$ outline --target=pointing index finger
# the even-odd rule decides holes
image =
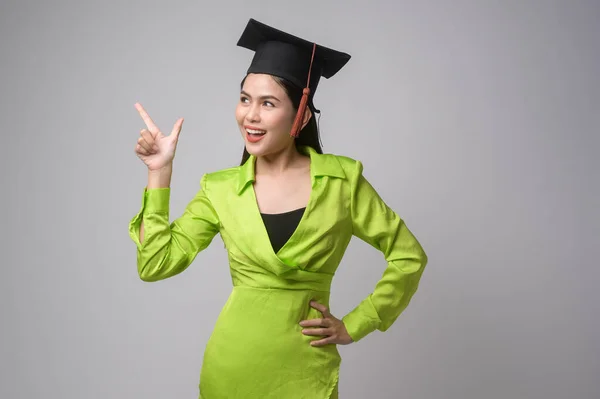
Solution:
[[[154,134],[158,133],[159,131],[158,127],[155,124],[146,111],[140,103],[135,103],[135,107],[138,111],[141,117],[144,121],[150,132]]]

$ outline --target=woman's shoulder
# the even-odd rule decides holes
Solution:
[[[202,181],[210,181],[211,183],[216,182],[222,182],[235,181],[239,178],[241,167],[239,166],[229,167],[215,170],[204,173],[202,177]]]
[[[238,175],[239,175],[241,167],[239,166],[229,167],[215,170],[208,172],[204,173],[205,178],[214,179],[224,179],[233,178]]]
[[[359,159],[352,157],[348,155],[344,155],[335,153],[325,153],[320,155],[331,162],[337,162],[344,171],[347,176],[351,176],[362,173],[362,163]]]

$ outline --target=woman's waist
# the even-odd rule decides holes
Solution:
[[[308,287],[302,288],[298,287],[290,288],[284,288],[276,286],[254,286],[245,284],[233,285],[230,299],[237,298],[251,298],[255,301],[263,301],[272,306],[277,306],[277,303],[296,306],[304,302],[309,303],[312,299],[324,304],[329,302],[330,291],[326,290],[313,289],[312,287]],[[274,305],[273,301],[277,301]]]
[[[231,273],[234,287],[244,287],[258,289],[306,292],[304,291],[325,292],[330,293],[331,284],[333,279],[333,274],[316,272],[310,272],[296,268],[291,268],[283,272],[276,274],[261,268],[244,269],[246,268],[232,268]]]
[[[251,324],[256,322],[267,325],[283,327],[293,325],[294,329],[301,330],[297,323],[302,320],[321,317],[321,313],[310,305],[310,301],[315,301],[329,307],[330,292],[326,291],[303,289],[286,289],[267,287],[256,287],[245,285],[238,285],[233,287],[232,291],[222,311],[221,316],[235,318],[239,321],[243,320]]]

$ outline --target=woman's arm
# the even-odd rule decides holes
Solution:
[[[417,288],[424,269],[427,263],[427,257],[422,247],[400,217],[390,209],[362,174],[363,166],[358,160],[352,175],[351,211],[353,228],[353,234],[382,252],[387,262],[387,267],[372,293],[342,319],[350,336],[356,342],[374,330],[386,331],[408,305]]]
[[[129,223],[129,233],[137,248],[137,267],[140,278],[145,281],[156,281],[166,279],[182,272],[192,263],[198,253],[207,247],[220,229],[220,221],[207,195],[206,174],[202,177],[200,189],[180,217],[169,223],[169,211],[170,191],[169,184],[165,184],[170,178],[170,173],[164,170],[162,174],[149,175],[149,185],[144,189],[141,209]]]

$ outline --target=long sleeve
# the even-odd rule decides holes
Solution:
[[[385,331],[389,328],[408,305],[417,288],[424,269],[427,263],[427,257],[422,247],[399,216],[391,209],[386,204],[362,174],[363,166],[358,160],[351,181],[351,211],[353,234],[382,252],[387,262],[387,267],[372,293],[342,319],[350,336],[356,342],[375,330]]]
[[[141,209],[132,219],[129,224],[129,233],[137,248],[137,267],[140,278],[144,281],[156,281],[165,279],[183,272],[192,262],[200,251],[206,248],[220,229],[220,221],[207,195],[206,174],[201,178],[201,187],[193,199],[188,203],[183,214],[169,224],[169,212],[170,188],[164,188],[144,189]],[[142,219],[144,226],[144,240],[140,243],[139,234]]]

